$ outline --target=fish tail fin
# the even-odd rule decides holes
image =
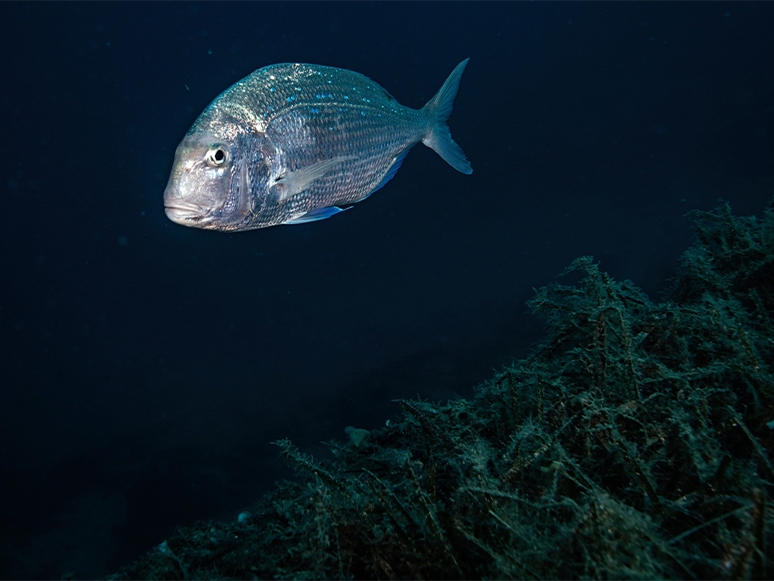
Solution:
[[[452,112],[454,100],[457,94],[461,78],[469,58],[463,61],[454,69],[436,95],[422,108],[433,117],[433,125],[428,135],[422,139],[423,143],[437,153],[455,169],[469,175],[473,171],[461,148],[452,138],[447,122]]]

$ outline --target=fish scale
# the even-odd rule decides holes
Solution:
[[[446,124],[466,61],[459,64],[436,96],[422,110],[401,106],[386,90],[360,73],[326,66],[294,63],[273,65],[259,69],[220,94],[200,115],[179,146],[165,196],[166,211],[171,220],[185,225],[227,231],[256,229],[279,224],[295,224],[324,219],[342,211],[341,206],[361,201],[388,182],[411,147],[422,140],[459,171],[471,173],[470,167],[461,150],[452,139]]]

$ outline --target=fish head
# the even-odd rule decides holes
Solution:
[[[172,170],[164,195],[165,212],[168,218],[178,224],[191,227],[218,230],[236,230],[246,221],[253,211],[254,202],[249,191],[248,164],[238,139],[224,139],[213,134],[196,132],[188,134],[178,146]]]

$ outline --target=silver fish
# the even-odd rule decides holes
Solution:
[[[202,112],[179,145],[164,196],[165,212],[170,220],[186,226],[223,231],[242,231],[282,224],[296,224],[325,219],[346,209],[340,206],[362,201],[392,178],[411,147],[421,141],[459,171],[468,175],[473,172],[461,148],[453,141],[447,123],[467,60],[455,68],[436,95],[421,110],[401,106],[386,90],[363,75],[348,70],[317,65],[285,63],[261,68],[224,91]]]

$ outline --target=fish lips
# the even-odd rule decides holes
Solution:
[[[206,210],[195,204],[179,200],[165,202],[165,214],[173,222],[184,225],[188,225],[192,222],[198,222],[207,215]]]

